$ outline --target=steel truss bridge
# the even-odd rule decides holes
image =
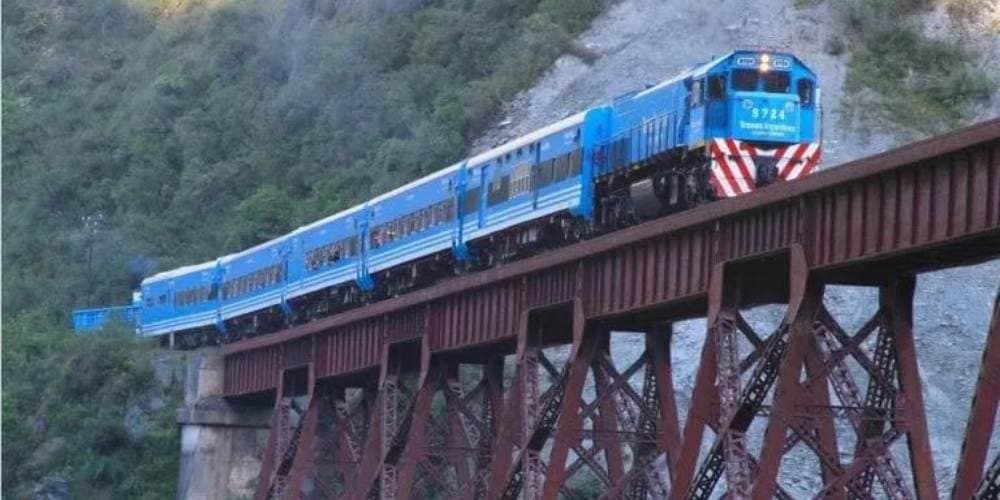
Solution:
[[[805,456],[822,489],[817,497],[850,498],[934,499],[939,497],[912,325],[916,274],[984,261],[1000,256],[1000,120],[994,120],[737,198],[721,201],[487,271],[459,277],[419,291],[269,335],[225,346],[225,395],[234,400],[275,401],[271,427],[255,498],[583,498],[582,480],[605,498],[706,498],[724,491],[728,498],[792,498],[777,480],[780,470]],[[988,457],[1000,390],[1000,307],[993,312],[951,489],[953,499],[996,498],[1000,495],[1000,457]],[[685,417],[679,414],[673,374],[675,364],[695,361],[671,358],[672,323],[702,316],[708,322]],[[859,330],[847,331],[823,304],[824,287],[835,283],[877,287],[877,311]],[[785,317],[773,331],[755,331],[740,311],[760,304],[786,304]],[[615,362],[609,349],[610,331],[642,336],[643,353],[627,367]]]

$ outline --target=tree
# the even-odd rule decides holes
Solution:
[[[239,203],[234,212],[230,222],[225,229],[226,237],[226,247],[233,251],[238,251],[280,236],[288,232],[292,217],[293,209],[291,201],[278,189],[274,185],[266,184],[259,187],[253,195]]]

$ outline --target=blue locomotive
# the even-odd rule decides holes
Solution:
[[[620,96],[608,105],[594,107],[405,185],[366,202],[252,248],[210,262],[159,273],[142,281],[137,330],[142,336],[178,335],[185,344],[231,340],[266,332],[423,286],[453,273],[473,271],[709,201],[746,194],[759,187],[808,175],[821,159],[819,91],[816,75],[792,54],[769,51],[736,51],[691,69],[654,86]],[[80,330],[100,323],[78,324]]]

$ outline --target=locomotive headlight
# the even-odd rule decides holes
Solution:
[[[762,53],[759,58],[760,63],[759,66],[759,71],[764,74],[770,70],[770,64],[771,60],[770,55],[766,53]]]

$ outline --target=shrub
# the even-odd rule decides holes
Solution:
[[[84,336],[76,336],[36,312],[19,314],[5,322],[3,360],[3,418],[5,443],[3,449],[3,494],[15,498],[25,497],[38,479],[54,473],[69,481],[74,496],[113,498],[163,498],[172,496],[179,457],[179,439],[174,421],[174,411],[181,398],[179,384],[163,389],[154,382],[151,359],[154,343],[138,339],[123,325],[113,325],[104,331]],[[163,397],[165,405],[158,409],[146,408],[150,425],[139,435],[130,435],[125,426],[125,414],[130,408],[143,407],[150,397]]]
[[[953,128],[961,124],[974,104],[990,98],[994,86],[985,72],[974,67],[973,58],[959,42],[929,38],[923,34],[921,25],[905,14],[926,6],[925,2],[917,0],[854,0],[847,3],[846,12],[847,22],[854,32],[856,41],[848,69],[846,88],[849,101],[845,105],[845,115],[849,120],[857,118],[888,122],[920,133],[929,134]]]

